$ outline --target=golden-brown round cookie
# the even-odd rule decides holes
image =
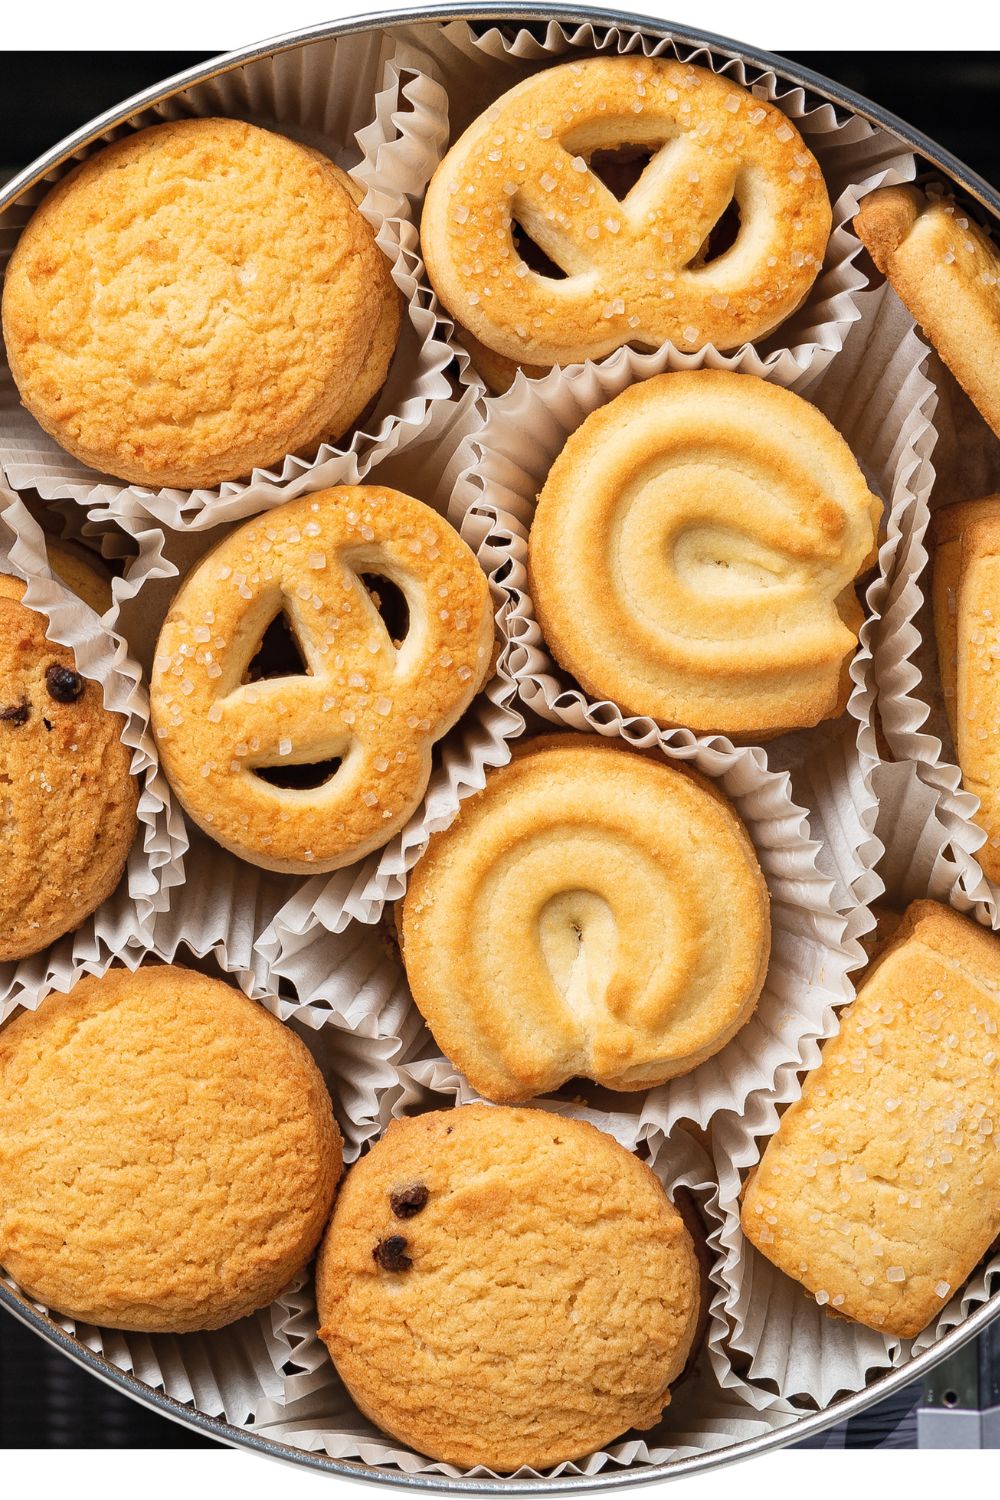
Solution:
[[[82,546],[69,542],[58,542],[47,538],[46,545],[50,570],[73,592],[101,616],[113,605],[110,573],[104,568],[102,560]]]
[[[263,1008],[229,985],[179,966],[148,964],[134,972],[120,967],[80,980],[66,996],[50,995],[36,1012],[22,1013],[0,1033],[0,1262],[27,1295],[72,1318],[108,1327],[179,1333],[220,1327],[270,1303],[310,1258],[328,1216],[342,1167],[341,1141],[324,1081],[303,1042]]]
[[[475,121],[445,155],[428,188],[421,224],[421,246],[430,279],[441,302],[484,346],[514,363],[547,366],[600,358],[624,345],[731,348],[765,336],[800,306],[821,269],[831,226],[831,208],[821,169],[793,124],[776,108],[724,76],[673,59],[632,57],[582,58],[533,75],[505,93]],[[609,189],[591,162],[603,152],[649,150],[652,160],[622,199]],[[740,220],[735,241],[716,255],[713,232],[735,202]],[[524,233],[559,270],[548,275],[520,254]]]
[[[622,1091],[644,1089],[690,1071],[721,1048],[751,1017],[764,981],[770,949],[769,895],[750,838],[731,804],[705,780],[690,772],[592,736],[563,734],[522,742],[509,766],[492,772],[483,791],[463,802],[457,819],[431,841],[410,875],[400,922],[402,954],[414,999],[442,1049],[483,1096],[502,1102],[524,1101],[579,1075]]]
[[[853,227],[875,262],[989,425],[1000,437],[1000,249],[953,200],[931,199],[914,185],[884,187],[862,199]]]
[[[131,482],[187,488],[215,485],[313,447],[347,428],[384,380],[398,331],[399,299],[373,235],[337,170],[317,153],[275,133],[232,119],[188,119],[152,127],[123,138],[82,163],[45,198],[21,236],[8,266],[3,299],[3,327],[11,368],[23,402],[46,431],[83,463]]]
[[[18,579],[0,574],[0,807],[6,810],[0,822],[0,962],[32,955],[76,927],[113,892],[121,877],[137,828],[138,783],[131,773],[131,752],[122,742],[123,718],[105,709],[101,686],[78,673],[72,652],[45,639],[46,618],[20,603],[26,585]]]
[[[206,555],[183,581],[160,632],[151,676],[150,705],[163,770],[188,813],[212,838],[241,857],[268,869],[309,874],[339,868],[382,846],[407,822],[427,789],[433,746],[468,707],[489,671],[494,631],[488,582],[472,551],[441,516],[418,500],[379,485],[337,487],[296,500],[241,525]],[[285,619],[302,661],[260,678],[254,663],[267,628],[280,616]],[[376,602],[379,578],[405,599],[409,620],[386,624]]]
[[[663,374],[638,383],[592,413],[568,439],[546,478],[529,534],[529,583],[542,634],[556,659],[593,698],[613,700],[627,715],[648,715],[659,724],[757,739],[813,725],[844,710],[850,691],[849,666],[863,617],[854,582],[874,557],[880,508],[846,442],[819,410],[797,395],[752,375],[705,369]]]
[[[510,1472],[525,1464],[540,1469],[593,1452],[631,1428],[647,1429],[658,1421],[695,1340],[700,1303],[698,1263],[692,1239],[657,1178],[639,1159],[591,1125],[539,1111],[471,1105],[392,1122],[384,1138],[351,1169],[340,1194],[317,1263],[317,1300],[321,1335],[349,1392],[363,1413],[388,1433],[438,1461]]]

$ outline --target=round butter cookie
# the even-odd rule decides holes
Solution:
[[[400,919],[401,950],[413,997],[443,1051],[483,1096],[501,1102],[521,1101],[554,1090],[571,1077],[587,1077],[615,1090],[641,1090],[690,1071],[721,1048],[751,1017],[764,982],[770,950],[769,895],[748,834],[728,800],[696,774],[589,736],[562,734],[522,743],[509,766],[492,772],[483,791],[465,801],[455,822],[434,836],[410,876]]]
[[[112,893],[121,878],[137,829],[138,783],[130,771],[132,751],[122,743],[123,718],[105,709],[100,685],[80,675],[71,651],[46,639],[47,618],[20,603],[26,586],[20,579],[0,574],[0,780],[4,815],[0,822],[0,961],[16,960],[37,952],[79,925]]]
[[[632,386],[591,414],[568,439],[545,481],[529,534],[529,584],[542,633],[554,656],[593,698],[612,700],[627,715],[646,715],[663,727],[680,725],[699,731],[759,739],[814,725],[843,711],[850,693],[849,665],[864,616],[855,591],[856,578],[874,559],[880,507],[844,439],[814,405],[755,376],[702,370],[663,374]]]
[[[954,201],[930,198],[915,186],[893,186],[877,190],[863,199],[853,226],[877,265],[994,432],[1000,437],[1000,249]]]
[[[110,575],[103,565],[103,561],[85,548],[71,542],[57,542],[47,538],[46,545],[50,569],[68,588],[101,616],[111,607],[113,601]]]
[[[508,91],[471,125],[446,154],[428,187],[421,225],[421,246],[430,279],[445,308],[488,350],[518,364],[546,366],[598,359],[627,344],[653,349],[670,340],[680,350],[731,349],[764,336],[800,307],[822,267],[833,216],[821,169],[793,124],[774,106],[712,71],[669,59],[628,56],[579,59],[535,74]],[[651,156],[634,185],[613,192],[604,159],[612,152],[634,157],[637,148]]]
[[[310,873],[337,869],[384,845],[407,822],[427,789],[433,746],[469,706],[489,670],[494,630],[488,582],[469,547],[431,507],[397,491],[371,485],[338,487],[295,500],[238,527],[200,561],[181,585],[159,635],[151,678],[150,705],[163,769],[188,814],[216,841],[253,864],[280,871]],[[261,644],[280,621],[288,628],[283,658],[269,664]]]
[[[270,1303],[305,1264],[321,1237],[342,1168],[341,1141],[324,1081],[303,1042],[260,1006],[227,984],[179,966],[149,964],[133,972],[123,967],[80,980],[66,996],[50,995],[37,1011],[22,1013],[0,1033],[0,1262],[26,1295],[69,1317],[107,1327],[180,1333],[220,1327]]]
[[[540,1111],[471,1105],[392,1122],[385,1136],[354,1166],[344,1183],[316,1265],[320,1331],[341,1377],[362,1413],[394,1437],[440,1462],[509,1472],[525,1465],[541,1469],[591,1453],[632,1428],[647,1429],[657,1422],[696,1339],[700,1305],[699,1268],[692,1238],[658,1180],[644,1163],[593,1126]]]
[[[137,484],[188,488],[217,485],[311,448],[348,428],[384,380],[399,330],[399,301],[385,260],[340,171],[317,153],[282,136],[235,119],[189,119],[151,127],[123,138],[82,163],[48,194],[21,235],[9,263],[3,297],[3,328],[11,369],[24,404],[44,429],[75,457],[96,469]]]

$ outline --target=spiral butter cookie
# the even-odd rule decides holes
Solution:
[[[856,232],[887,279],[994,432],[1000,436],[1000,249],[953,201],[931,198],[914,186],[895,186],[879,189],[863,199],[853,224]]]
[[[627,714],[647,715],[661,725],[758,738],[813,725],[844,710],[850,690],[848,671],[863,616],[854,581],[873,558],[880,507],[846,443],[821,413],[802,398],[751,375],[701,370],[664,374],[635,385],[590,415],[568,439],[542,489],[529,537],[530,586],[543,635],[555,658],[594,697],[611,699]]]
[[[510,1472],[525,1464],[539,1469],[590,1454],[631,1428],[647,1429],[657,1422],[696,1339],[701,1295],[694,1241],[656,1176],[639,1159],[592,1125],[538,1111],[472,1105],[391,1122],[385,1137],[351,1169],[340,1194],[317,1263],[317,1303],[323,1337],[346,1388],[364,1414],[393,1436],[441,1462]]]
[[[178,966],[149,964],[134,972],[122,967],[80,980],[67,995],[50,995],[37,1011],[22,1013],[0,1033],[0,1263],[27,1295],[70,1317],[108,1327],[180,1333],[220,1327],[270,1303],[305,1264],[321,1237],[341,1171],[341,1140],[323,1079],[303,1042],[258,1004],[224,982]]]
[[[555,735],[524,743],[510,765],[491,774],[484,791],[465,801],[456,822],[433,837],[411,874],[400,921],[402,955],[414,999],[443,1050],[485,1098],[514,1103],[554,1089],[573,1076],[587,1077],[614,1089],[639,1090],[688,1072],[716,1052],[750,1019],[764,981],[770,949],[769,894],[746,830],[728,800],[695,774],[589,736]]]
[[[944,507],[934,513],[927,538],[933,557],[932,600],[942,694],[965,789],[980,799],[975,821],[987,832],[987,841],[976,855],[988,879],[1000,882],[1000,756],[997,749],[997,733],[1000,726],[1000,693],[994,675],[1000,644],[1000,495]]]
[[[801,305],[822,266],[833,216],[821,170],[796,129],[778,109],[726,78],[672,59],[588,58],[551,68],[516,85],[476,120],[447,153],[429,185],[421,226],[421,247],[434,290],[454,317],[495,354],[520,363],[548,366],[599,358],[624,345],[733,348],[766,335]],[[649,163],[624,197],[617,197],[599,174],[606,154],[639,147],[650,153]],[[734,241],[726,246],[726,212],[739,222]],[[540,266],[526,239],[549,259]]]
[[[383,845],[406,823],[426,790],[433,746],[467,708],[487,675],[494,636],[488,582],[469,547],[433,509],[405,494],[378,486],[343,486],[298,499],[238,527],[199,562],[180,587],[158,638],[151,681],[151,712],[165,774],[190,816],[225,848],[264,868],[301,873],[334,870]],[[283,658],[268,663],[265,638],[282,620],[288,631]]]
[[[235,119],[187,119],[151,127],[120,139],[81,164],[53,189],[35,212],[10,257],[3,297],[3,326],[10,366],[24,404],[48,434],[82,462],[133,483],[194,488],[240,477],[338,435],[353,423],[385,379],[400,327],[399,297],[370,227],[356,207],[357,189],[322,155],[280,135]]]
[[[0,575],[0,810],[0,962],[32,955],[81,924],[113,891],[120,879],[137,830],[138,785],[131,773],[131,752],[122,742],[123,718],[105,709],[100,685],[80,675],[71,651],[46,639],[47,618],[20,603],[26,586],[18,578]]]

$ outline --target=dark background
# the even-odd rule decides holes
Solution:
[[[211,1441],[143,1409],[83,1372],[0,1309],[0,1448],[214,1446]],[[1000,186],[1000,134],[995,125],[997,100],[1000,95],[1000,53],[920,53],[790,52],[787,57],[872,99],[939,142],[992,183]],[[99,53],[7,53],[0,96],[0,181],[9,176],[75,128],[134,93],[215,54],[208,52]],[[857,1447],[913,1445],[915,1426],[913,1412],[920,1390],[914,1387],[816,1443],[821,1445]]]

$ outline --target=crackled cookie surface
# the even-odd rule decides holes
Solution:
[[[245,859],[271,869],[308,873],[338,868],[385,844],[407,821],[426,790],[433,746],[467,708],[488,672],[493,640],[493,617],[487,580],[470,549],[436,512],[416,499],[379,486],[343,486],[294,501],[238,527],[199,562],[181,585],[159,635],[151,680],[151,710],[163,769],[187,811],[210,836]],[[282,619],[300,659],[273,674],[256,665],[265,633]],[[384,611],[390,594],[398,605],[393,619]]]
[[[849,695],[848,667],[863,617],[854,581],[873,557],[880,507],[845,441],[823,415],[804,399],[754,376],[703,370],[660,375],[639,383],[592,413],[568,439],[546,479],[529,534],[530,589],[545,642],[591,697],[611,699],[627,714],[647,715],[659,723],[752,738],[811,726],[842,711]]]
[[[25,587],[19,578],[0,576],[0,961],[14,960],[36,952],[79,925],[118,886],[137,828],[138,784],[130,772],[131,750],[122,743],[123,718],[105,710],[101,686],[78,673],[72,652],[46,639],[47,618],[20,603]]]
[[[831,226],[831,206],[820,168],[793,124],[777,109],[726,78],[672,59],[585,58],[537,73],[500,97],[451,147],[429,185],[421,226],[421,247],[434,289],[457,320],[494,354],[521,364],[552,365],[599,358],[623,345],[731,348],[763,336],[790,315],[805,298],[821,267]],[[635,184],[619,199],[594,168],[601,153],[647,149],[651,158]],[[717,251],[711,236],[734,205],[739,220],[733,241]],[[519,251],[524,234],[550,259],[553,273],[534,267]]]
[[[821,1064],[806,1077],[801,1096],[786,1110],[744,1192],[742,1230],[760,1252],[831,1311],[903,1339],[920,1333],[964,1282],[1000,1231],[1000,1158],[993,1129],[1000,1110],[1000,1073],[996,1061],[1000,1020],[1000,939],[934,901],[913,902],[887,947],[876,958],[837,1034],[824,1044]]]
[[[52,190],[31,218],[10,259],[3,296],[3,328],[11,369],[25,407],[64,448],[92,467],[135,483],[193,488],[247,475],[345,430],[384,380],[399,326],[399,302],[384,259],[340,172],[318,154],[278,134],[232,119],[191,119],[162,124],[125,137],[87,160]]]
[[[483,792],[464,801],[457,820],[432,840],[410,875],[400,923],[402,953],[414,999],[442,1049],[484,1097],[508,1103],[550,1091],[576,1075],[619,1089],[642,1089],[689,1071],[720,1049],[751,1016],[765,977],[770,941],[768,892],[747,832],[732,806],[702,778],[587,735],[558,735],[520,743],[511,764],[492,773]]]
[[[303,1042],[259,1005],[228,984],[176,965],[148,964],[134,972],[122,967],[80,980],[67,995],[51,995],[0,1031],[0,1263],[27,1295],[68,1316],[102,1326],[177,1333],[219,1327],[270,1303],[308,1260],[322,1232],[341,1171],[341,1141],[323,1080]]]
[[[392,1122],[385,1137],[351,1169],[339,1197],[316,1267],[320,1330],[341,1376],[362,1412],[389,1433],[434,1458],[466,1467],[481,1464],[498,1471],[547,1466],[591,1452],[633,1427],[644,1430],[657,1422],[696,1338],[700,1300],[699,1269],[691,1237],[658,1180],[640,1160],[593,1126],[539,1111],[469,1106]]]
[[[1000,249],[954,201],[931,198],[912,185],[881,188],[863,199],[853,226],[874,260],[995,433],[1000,434]]]

